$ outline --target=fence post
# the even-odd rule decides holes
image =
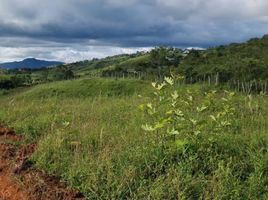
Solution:
[[[219,73],[216,74],[216,79],[215,83],[216,87],[219,83]]]
[[[258,90],[258,84],[256,80],[254,80],[255,84],[255,89],[257,93]]]

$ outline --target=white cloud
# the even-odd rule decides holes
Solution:
[[[36,55],[46,58],[58,58],[64,60],[75,60],[93,57],[99,57],[122,52],[146,46],[171,45],[186,47],[191,46],[207,47],[208,46],[242,41],[251,37],[261,36],[268,33],[268,0],[127,0],[45,0],[0,0],[0,40],[1,54],[0,61]],[[49,51],[53,52],[52,56]]]
[[[78,48],[72,47],[0,47],[0,62],[7,62],[17,60],[21,60],[27,57],[34,57],[40,59],[54,60],[61,61],[68,63],[78,61],[85,60],[89,60],[93,58],[101,58],[113,55],[122,54],[129,54],[134,53],[138,51],[147,51],[151,48],[145,47],[147,48],[126,48],[106,46],[89,46],[85,47]]]

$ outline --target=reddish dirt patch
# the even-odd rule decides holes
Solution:
[[[16,185],[14,181],[10,179],[10,175],[6,174],[8,175],[2,176],[4,175],[0,175],[0,199],[7,200],[28,200],[29,198],[28,194],[22,190],[21,189],[21,188]]]
[[[15,135],[15,132],[11,129],[9,129],[5,127],[0,126],[0,135]]]
[[[10,129],[0,126],[0,200],[63,200],[84,199],[82,195],[78,192],[74,190],[68,189],[65,184],[60,181],[57,177],[49,176],[42,172],[32,169],[32,164],[28,159],[35,150],[36,146],[35,144],[29,144],[18,148],[12,143],[22,141],[23,137],[15,134],[15,132]]]
[[[13,179],[10,164],[8,160],[15,156],[15,151],[12,145],[7,145],[1,144],[0,147],[0,199],[7,200],[19,200],[17,199],[25,200],[29,199],[29,197],[26,192],[27,191],[23,191],[16,181]]]
[[[24,138],[23,137],[15,134],[15,132],[11,129],[10,129],[3,127],[0,126],[0,142],[3,141],[14,141],[12,142],[20,141]]]

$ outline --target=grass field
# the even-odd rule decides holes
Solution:
[[[83,79],[50,83],[15,91],[0,93],[0,121],[15,129],[18,133],[26,135],[27,142],[38,142],[38,148],[32,158],[36,168],[42,169],[48,173],[58,175],[72,187],[79,189],[88,199],[268,199],[268,96],[256,95],[249,97],[242,94],[236,94],[231,101],[232,105],[236,110],[235,117],[235,124],[239,127],[239,131],[235,132],[223,130],[216,134],[209,134],[205,132],[197,136],[182,147],[164,148],[153,141],[154,133],[147,133],[140,127],[150,121],[149,117],[139,109],[139,105],[152,101],[153,88],[149,82],[133,80],[95,79]],[[198,105],[205,98],[203,94],[213,88],[202,85],[176,86],[179,94],[182,98],[190,91],[193,97],[193,105]],[[216,101],[222,97],[221,91],[214,97]],[[212,109],[207,115],[214,114]],[[201,114],[195,118],[202,118]]]

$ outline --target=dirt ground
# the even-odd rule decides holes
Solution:
[[[83,195],[77,191],[67,188],[65,184],[61,182],[58,178],[53,176],[49,176],[42,172],[32,168],[32,164],[29,158],[34,151],[37,145],[33,144],[22,145],[23,141],[23,137],[18,135],[11,129],[4,127],[0,125],[0,200],[63,200],[84,199]]]

